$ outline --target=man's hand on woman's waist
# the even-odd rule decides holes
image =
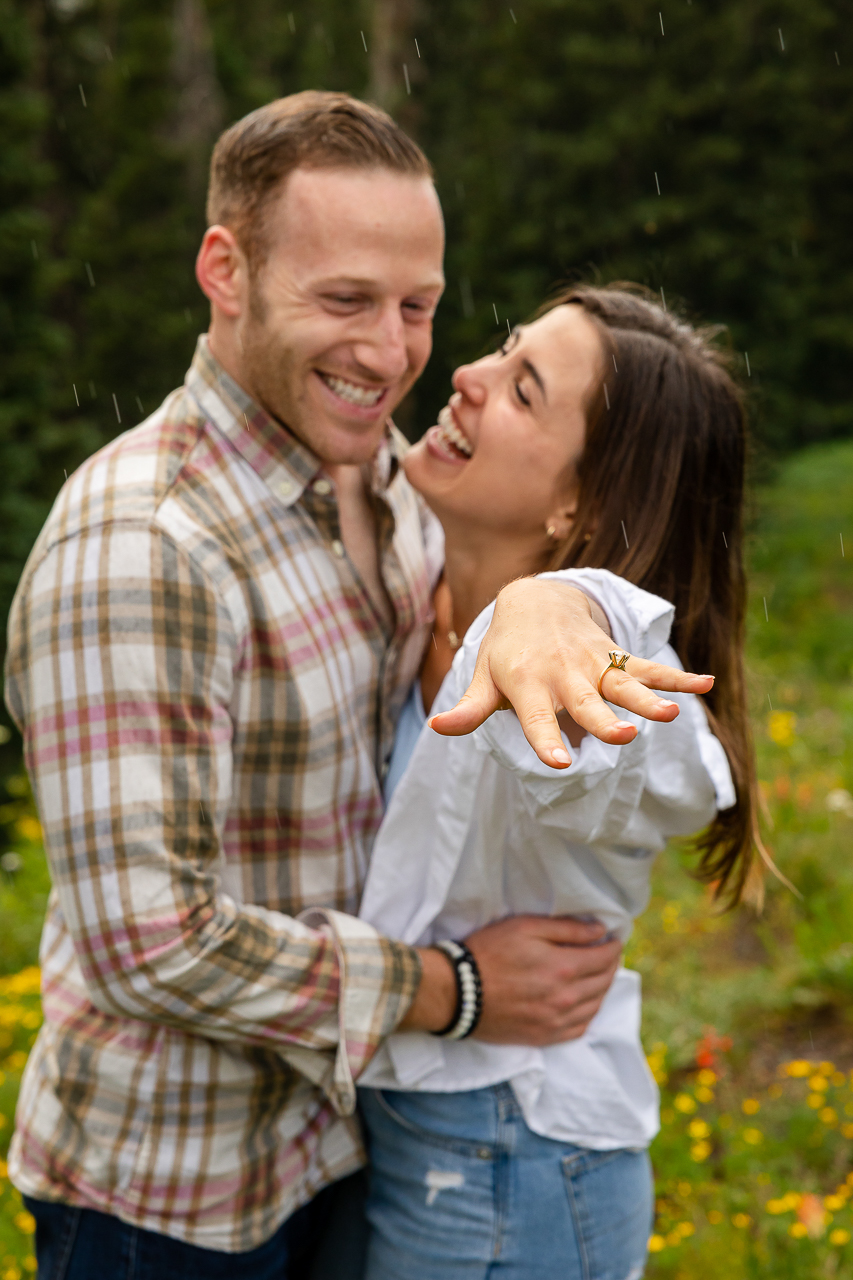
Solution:
[[[464,940],[477,961],[483,988],[483,1012],[474,1037],[488,1042],[542,1047],[581,1036],[598,1010],[618,967],[622,946],[618,940],[601,941],[607,932],[602,924],[581,922],[574,918],[526,915],[507,918],[475,931]],[[418,991],[398,1030],[438,1031],[452,1020],[456,999],[456,987],[452,964],[442,952],[434,948],[421,948],[422,976]]]

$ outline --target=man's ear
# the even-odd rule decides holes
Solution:
[[[238,317],[244,309],[248,282],[248,265],[244,254],[231,230],[223,225],[213,225],[207,229],[196,259],[196,277],[200,287],[215,309],[232,318]]]

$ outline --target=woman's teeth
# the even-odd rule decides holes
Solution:
[[[449,444],[466,457],[471,457],[473,452],[471,445],[454,421],[450,407],[446,405],[438,414],[439,437],[445,444]]]
[[[377,404],[384,392],[385,388],[369,389],[328,374],[320,373],[322,379],[330,389],[341,398],[354,405],[361,407],[371,407]]]

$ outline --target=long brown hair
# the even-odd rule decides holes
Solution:
[[[578,285],[559,294],[543,310],[566,304],[581,306],[598,327],[603,340],[605,364],[602,380],[589,408],[586,441],[578,467],[579,505],[568,537],[556,551],[552,567],[603,567],[666,599],[676,607],[671,642],[686,670],[715,675],[714,687],[704,700],[711,726],[726,751],[735,785],[736,804],[718,815],[696,841],[700,878],[716,885],[716,894],[734,903],[742,897],[749,877],[751,897],[756,893],[754,850],[766,857],[758,835],[755,766],[748,718],[743,661],[746,585],[742,554],[742,520],[747,439],[743,395],[730,371],[731,357],[716,341],[721,330],[695,328],[658,304],[649,292],[631,284],[600,287]]]

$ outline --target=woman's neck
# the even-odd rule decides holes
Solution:
[[[479,613],[492,602],[503,586],[519,577],[541,571],[546,561],[546,556],[520,544],[518,538],[503,544],[496,537],[485,546],[449,534],[446,538],[444,575],[452,602],[452,627],[460,640]]]

